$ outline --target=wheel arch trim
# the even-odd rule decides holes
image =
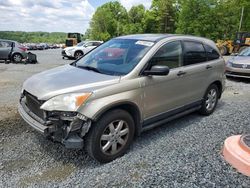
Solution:
[[[95,121],[96,121],[103,115],[107,112],[113,109],[118,109],[118,108],[122,109],[126,111],[131,115],[134,120],[135,124],[135,133],[136,135],[140,135],[142,128],[142,121],[141,116],[142,118],[141,112],[139,108],[134,102],[128,101],[122,101],[120,102],[106,106],[99,111],[98,112],[98,113],[93,116],[92,120]]]

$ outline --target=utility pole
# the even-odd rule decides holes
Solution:
[[[120,16],[121,12],[119,11],[117,15],[117,33],[118,37],[120,34],[120,25],[119,20],[120,22]]]
[[[244,7],[242,7],[241,16],[240,20],[239,29],[238,31],[240,32],[241,30],[242,23],[244,12]]]

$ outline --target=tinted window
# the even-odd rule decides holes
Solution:
[[[85,47],[94,46],[93,43],[94,42],[89,42],[85,44]]]
[[[180,66],[181,65],[182,55],[182,50],[181,43],[178,41],[174,42],[171,42],[166,44],[159,49],[150,61],[151,66],[156,65],[165,65],[169,67],[170,68],[175,68]]]
[[[207,45],[204,45],[207,55],[207,59],[208,61],[211,60],[217,59],[221,56],[217,53],[217,51],[211,47]]]
[[[202,44],[197,42],[195,42],[185,41],[184,44],[185,53],[184,56],[184,65],[189,65],[204,62],[207,60],[206,53]]]
[[[94,46],[98,46],[102,43],[98,42],[94,42],[93,44]]]

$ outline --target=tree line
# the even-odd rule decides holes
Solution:
[[[67,36],[67,33],[59,32],[51,32],[53,33],[45,32],[31,32],[13,31],[0,31],[0,39],[3,39],[14,40],[22,43],[26,42],[27,43],[42,43],[46,42],[47,43],[58,43],[56,44],[64,43]]]
[[[97,8],[91,20],[89,29],[85,33],[85,38],[105,41],[111,38],[121,35],[140,33],[168,33],[187,34],[206,37],[213,40],[222,39],[233,39],[239,28],[241,13],[242,15],[242,8],[244,8],[241,30],[250,32],[250,0],[152,0],[152,4],[149,10],[146,10],[143,5],[134,6],[128,11],[117,1],[113,2],[109,2]]]

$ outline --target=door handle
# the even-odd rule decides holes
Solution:
[[[183,71],[179,71],[177,74],[177,76],[185,75],[187,73]]]
[[[211,65],[207,65],[206,68],[207,69],[211,69],[213,67]]]

